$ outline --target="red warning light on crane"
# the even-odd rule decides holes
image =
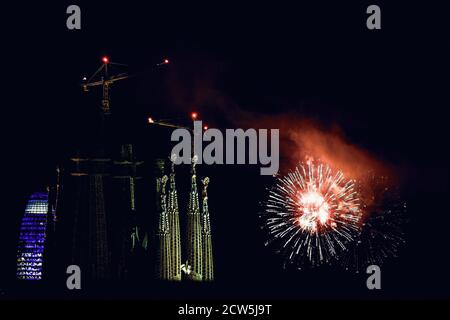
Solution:
[[[105,64],[109,63],[109,58],[107,56],[103,56],[105,57],[102,57],[102,62]]]

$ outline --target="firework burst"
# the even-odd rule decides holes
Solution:
[[[265,245],[276,244],[289,263],[293,263],[299,266],[306,264],[313,266],[319,265],[338,258],[341,253],[347,249],[348,243],[355,239],[360,232],[360,224],[361,214],[359,197],[353,180],[347,180],[341,171],[334,171],[330,166],[310,160],[305,163],[300,164],[285,176],[277,178],[275,186],[269,191],[269,198],[265,205],[265,210],[262,215],[264,219],[264,228],[268,230],[269,238]]]

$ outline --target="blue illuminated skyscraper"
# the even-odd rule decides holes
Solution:
[[[47,193],[37,192],[38,193],[33,193],[28,201],[22,221],[19,238],[17,261],[17,278],[23,280],[40,280],[42,276],[43,257],[46,232],[48,205],[48,197]]]

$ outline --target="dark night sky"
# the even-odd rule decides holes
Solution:
[[[181,117],[196,109],[212,126],[223,127],[240,121],[232,117],[235,110],[268,115],[292,112],[326,125],[338,124],[348,140],[397,168],[403,197],[408,203],[407,245],[403,248],[398,259],[389,260],[383,268],[383,290],[379,293],[367,292],[364,276],[330,268],[301,272],[282,271],[277,257],[263,246],[263,238],[256,217],[267,179],[259,177],[257,167],[231,167],[209,168],[212,179],[210,194],[218,279],[212,288],[195,293],[201,296],[262,298],[390,297],[403,298],[449,298],[447,231],[450,220],[446,202],[448,198],[448,160],[445,134],[448,128],[444,110],[448,104],[448,60],[447,38],[444,10],[437,5],[402,3],[382,5],[382,31],[370,32],[365,25],[367,3],[328,3],[319,1],[306,5],[282,4],[278,2],[239,4],[177,4],[173,2],[144,5],[139,2],[80,3],[82,14],[82,31],[67,31],[65,9],[70,3],[51,4],[41,1],[30,5],[16,5],[4,11],[2,43],[2,65],[4,80],[2,98],[4,180],[6,209],[2,213],[1,230],[0,287],[9,285],[14,275],[14,262],[18,223],[27,195],[43,185],[57,162],[88,141],[94,126],[89,111],[99,96],[94,93],[85,98],[78,86],[81,77],[92,73],[98,67],[101,55],[108,54],[115,61],[129,64],[129,72],[140,75],[113,88],[112,105],[122,122],[117,135],[136,143],[143,157],[156,139],[145,123],[146,116]],[[167,56],[173,63],[165,70],[152,70],[152,66]]]

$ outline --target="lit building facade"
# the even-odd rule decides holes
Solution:
[[[171,280],[171,252],[170,243],[169,222],[167,212],[167,205],[166,184],[169,178],[165,175],[162,175],[164,171],[164,163],[162,160],[157,162],[157,166],[162,176],[158,177],[156,181],[157,181],[156,192],[157,190],[157,206],[159,213],[158,232],[157,234],[159,239],[158,258],[158,275],[159,279],[166,280]]]
[[[189,196],[189,202],[187,216],[187,264],[190,268],[190,272],[187,273],[188,279],[196,281],[202,281],[203,248],[202,245],[202,228],[198,192],[197,188],[196,167],[196,157],[195,156],[192,162],[191,189]]]
[[[186,219],[186,228],[185,257],[182,264],[181,250],[180,223],[179,218],[178,199],[175,181],[174,161],[173,157],[171,166],[170,179],[164,173],[164,160],[158,160],[157,165],[158,171],[156,180],[157,200],[157,209],[159,213],[158,238],[159,245],[158,252],[158,268],[157,275],[159,279],[164,280],[179,281],[183,278],[195,281],[210,281],[214,280],[213,258],[211,236],[211,226],[208,205],[208,200],[207,189],[209,182],[208,176],[202,180],[203,185],[202,200],[202,207],[200,207],[199,198],[199,194],[197,186],[196,161],[194,156],[191,169],[191,182]],[[166,185],[169,179],[168,195],[166,192]]]
[[[170,241],[171,257],[171,279],[175,281],[181,280],[181,248],[180,227],[179,214],[178,201],[178,197],[176,188],[174,164],[175,159],[176,158],[172,157],[171,170],[169,181],[169,193],[168,197],[167,206],[169,222]]]
[[[207,189],[210,181],[208,177],[205,177],[202,181],[203,185],[202,200],[202,249],[203,247],[202,254],[203,258],[202,265],[202,281],[214,281],[213,253],[212,249],[211,232],[211,226],[208,205],[208,200]]]
[[[18,247],[17,262],[17,278],[21,280],[42,280],[44,247],[45,245],[48,207],[48,193],[36,192],[38,193],[33,193],[27,203],[20,230]]]

